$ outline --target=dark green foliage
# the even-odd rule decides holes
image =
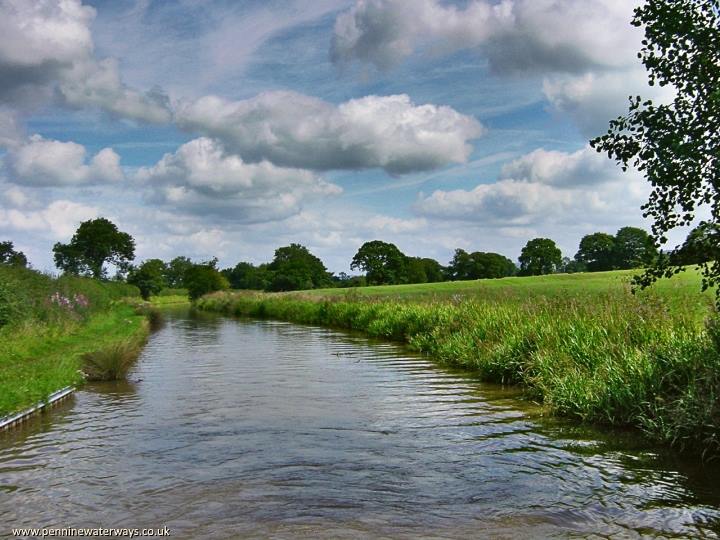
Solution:
[[[616,234],[614,240],[614,248],[615,268],[622,269],[642,268],[652,264],[658,255],[658,251],[651,237],[645,230],[635,227],[622,227]]]
[[[194,264],[187,269],[183,280],[185,287],[188,291],[188,295],[191,300],[196,300],[205,294],[212,292],[224,290],[229,288],[229,284],[227,280],[215,267],[215,260],[208,263]]]
[[[143,262],[139,267],[131,268],[128,274],[127,282],[138,287],[141,293],[142,299],[148,300],[151,295],[156,295],[164,288],[168,286],[165,277],[167,268],[165,263],[159,259],[150,259]]]
[[[499,254],[495,253],[476,252],[468,253],[461,249],[457,249],[451,262],[448,267],[448,272],[452,280],[466,280],[499,278],[512,276],[517,272],[517,268],[511,260]]]
[[[405,283],[407,279],[406,270],[407,257],[393,244],[375,240],[363,244],[353,258],[351,264],[351,270],[361,270],[365,272],[368,284],[375,285]]]
[[[446,269],[437,261],[431,258],[418,258],[421,264],[425,274],[427,283],[432,283],[441,282],[445,280]],[[410,281],[408,282],[412,283],[414,282]]]
[[[650,235],[642,229],[634,227],[623,227],[613,236],[606,233],[599,232],[587,235],[582,238],[575,260],[577,267],[584,270],[578,270],[565,264],[565,268],[571,268],[575,271],[588,271],[592,272],[622,269],[630,269],[646,267],[655,262],[658,256],[658,251]]]
[[[716,0],[651,0],[636,8],[632,25],[645,28],[645,37],[639,57],[647,69],[650,85],[671,86],[676,90],[674,100],[669,104],[657,105],[638,96],[631,97],[628,114],[611,121],[608,133],[591,141],[591,145],[626,168],[633,166],[644,173],[653,187],[649,200],[643,207],[646,216],[653,219],[652,235],[656,245],[664,245],[669,231],[679,226],[690,225],[696,217],[697,209],[702,206],[709,208],[711,216],[708,223],[715,227],[720,221],[720,153],[720,3]],[[682,270],[679,256],[658,258],[635,283],[645,288],[660,277],[668,277]],[[704,288],[712,287],[720,281],[720,260],[715,258],[701,263]],[[713,245],[708,245],[704,251],[713,252]],[[720,288],[717,297],[720,304]]]
[[[184,288],[184,277],[186,272],[193,264],[191,260],[187,257],[181,256],[176,257],[166,264],[165,273],[165,278],[168,288]]]
[[[98,279],[105,277],[104,265],[109,262],[121,269],[134,259],[135,242],[129,234],[119,231],[115,224],[104,218],[99,218],[82,222],[68,244],[56,243],[53,249],[55,265],[65,273],[90,275]]]
[[[421,258],[417,257],[406,257],[405,264],[405,270],[404,283],[428,283],[428,278],[425,270],[425,266]]]
[[[294,244],[276,249],[273,261],[266,267],[272,274],[272,280],[267,290],[280,291],[303,290],[317,288],[328,287],[332,285],[331,277],[323,263],[319,258],[310,253],[308,249],[302,245],[293,243]]]
[[[365,276],[353,276],[349,275],[344,272],[340,272],[334,279],[337,287],[342,288],[365,287],[367,283]]]
[[[23,252],[15,250],[13,242],[5,241],[0,243],[0,264],[26,267],[28,262],[27,258]]]
[[[580,243],[579,249],[575,257],[576,261],[585,265],[588,271],[594,272],[599,271],[608,271],[613,269],[615,265],[615,238],[611,235],[599,232],[584,236]]]
[[[561,273],[572,274],[582,272],[586,272],[587,268],[585,264],[576,260],[567,257],[563,257],[559,271]]]
[[[519,258],[520,266],[519,274],[525,276],[550,274],[555,272],[561,267],[562,261],[562,254],[560,250],[552,239],[542,238],[536,238],[529,241],[522,250]]]
[[[675,263],[679,265],[698,265],[710,262],[720,260],[720,227],[716,224],[707,222],[703,222],[689,233],[684,243],[673,255]]]
[[[266,264],[257,267],[251,263],[247,262],[239,262],[235,267],[222,270],[223,275],[227,278],[230,284],[231,288],[239,290],[268,290],[272,281],[272,274],[268,269]]]

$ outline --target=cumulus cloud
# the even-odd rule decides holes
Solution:
[[[304,201],[314,198],[339,194],[342,190],[337,186],[325,181],[308,170],[278,167],[266,161],[255,163],[246,163],[239,156],[227,153],[221,142],[203,137],[182,145],[175,153],[167,154],[154,166],[141,168],[136,175],[137,180],[149,187],[153,192],[153,201],[198,214],[214,214],[240,222],[271,221],[285,218],[300,211]]]
[[[21,232],[45,232],[55,239],[68,238],[72,235],[81,221],[92,219],[98,216],[98,208],[67,200],[58,200],[50,203],[47,207],[36,210],[25,210],[13,208],[5,209],[0,207],[0,226],[5,229]]]
[[[589,146],[575,152],[571,153],[538,149],[522,156],[504,165],[501,171],[500,179],[513,179],[533,183],[565,187],[582,187],[590,185],[598,185],[608,182],[620,180],[622,174],[621,170],[603,154],[598,153]]]
[[[24,139],[24,134],[17,117],[17,114],[11,109],[4,107],[0,107],[0,148],[8,148],[16,145]]]
[[[97,107],[117,116],[154,123],[165,123],[171,120],[170,104],[169,99],[160,88],[154,88],[145,94],[125,86],[121,80],[117,61],[111,57],[100,61],[77,62],[68,70],[63,73],[59,87],[59,92],[67,104],[76,107]]]
[[[26,141],[12,147],[6,159],[11,173],[11,180],[16,183],[32,186],[67,186],[87,184],[96,184],[121,181],[123,177],[119,156],[111,148],[104,148],[88,160],[87,152],[84,146],[76,143],[45,139],[39,135],[34,135]]]
[[[511,225],[525,225],[533,222],[540,215],[555,215],[560,213],[572,203],[572,198],[568,190],[555,190],[549,186],[537,183],[523,182],[509,179],[490,184],[481,184],[471,190],[455,190],[449,191],[437,190],[427,197],[420,196],[415,208],[422,214],[436,218],[490,222]]]
[[[411,7],[403,0],[357,0],[354,6],[336,19],[330,57],[338,64],[358,61],[375,65],[378,69],[389,69],[421,47],[429,45],[446,52],[469,48],[481,48],[488,58],[492,69],[497,72],[538,71],[580,72],[595,67],[611,68],[631,62],[640,40],[637,30],[628,25],[635,2],[624,0],[504,0],[498,3],[487,0],[471,0],[463,9],[453,5],[444,5],[438,0],[415,0]]]
[[[404,0],[357,0],[353,8],[337,16],[330,56],[337,65],[361,62],[386,71],[416,51],[429,49],[440,53],[472,48],[487,60],[491,72],[500,75],[539,75],[543,77],[543,91],[552,111],[567,115],[573,120],[584,137],[594,137],[607,131],[609,120],[627,112],[629,94],[664,102],[673,95],[671,89],[648,86],[646,72],[636,56],[641,47],[642,30],[630,24],[637,0],[509,0],[471,0],[463,7],[444,4],[437,0],[416,0],[410,9]]]
[[[370,96],[345,102],[337,106],[315,98],[292,92],[267,92],[245,101],[228,101],[218,97],[205,97],[178,109],[177,118],[181,126],[221,140],[227,148],[251,162],[267,160],[277,165],[318,170],[380,168],[394,174],[433,169],[447,164],[465,162],[471,150],[469,140],[479,137],[485,131],[479,122],[448,107],[429,104],[416,106],[407,95]]]
[[[117,115],[150,122],[168,122],[171,117],[166,97],[158,90],[144,95],[122,83],[115,59],[97,60],[94,55],[94,47],[90,26],[95,16],[95,9],[82,4],[80,0],[3,0],[0,4],[0,100],[22,106],[35,105],[51,98],[56,87],[67,104],[79,107],[97,107]]]
[[[639,206],[647,199],[648,187],[641,175],[634,171],[624,173],[612,162],[587,147],[574,153],[568,153],[539,149],[504,166],[497,182],[477,185],[473,190],[438,190],[429,195],[420,194],[414,208],[422,216],[439,219],[472,221],[501,226],[524,226],[553,223],[605,222],[616,223],[625,220],[635,223],[640,213]]]
[[[638,64],[625,69],[612,72],[593,72],[575,76],[557,76],[546,78],[543,84],[543,91],[553,110],[570,116],[578,126],[582,134],[589,138],[600,135],[607,131],[610,120],[627,113],[630,96],[640,95],[645,99],[651,99],[660,103],[670,102],[674,96],[674,91],[671,87],[649,86],[647,82],[647,75],[643,67]]]
[[[82,5],[79,1],[35,0],[4,0],[0,5],[0,95],[4,101],[26,100],[28,91],[36,94],[38,87],[47,95],[48,89],[43,87],[80,58],[87,58],[92,54],[93,44],[89,26],[95,14],[94,9]]]

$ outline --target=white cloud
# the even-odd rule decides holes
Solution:
[[[481,135],[484,129],[474,118],[463,115],[446,106],[414,105],[407,95],[371,96],[351,100],[336,106],[318,99],[291,92],[267,92],[248,100],[231,102],[217,97],[205,97],[181,108],[177,114],[179,125],[222,140],[226,147],[252,162],[267,160],[277,165],[319,170],[342,169],[358,169],[379,167],[396,174],[432,169],[451,163],[465,162],[471,150],[468,141]]]
[[[19,124],[16,113],[10,109],[5,107],[0,107],[0,148],[6,148],[14,146],[20,142],[24,137],[23,131]]]
[[[174,154],[167,154],[154,166],[141,168],[137,173],[136,178],[152,190],[154,201],[196,214],[214,214],[240,222],[269,221],[282,219],[299,212],[305,201],[314,198],[339,194],[342,190],[337,186],[325,181],[308,170],[278,167],[266,161],[255,163],[245,163],[239,156],[226,153],[221,143],[215,140],[203,137],[184,144]]]
[[[438,190],[429,195],[420,194],[414,208],[420,215],[434,219],[470,221],[501,227],[547,226],[553,224],[576,225],[580,223],[607,224],[637,223],[640,215],[639,207],[647,199],[649,188],[642,176],[633,170],[625,174],[612,162],[587,147],[574,153],[557,152],[540,149],[521,157],[505,166],[497,182],[477,185],[473,190]]]
[[[94,55],[94,46],[90,26],[96,14],[93,8],[82,4],[80,0],[3,0],[0,4],[0,97],[5,102],[22,106],[36,105],[52,98],[54,88],[59,85],[60,94],[69,105],[80,107],[97,107],[117,115],[150,122],[168,122],[171,117],[166,98],[158,91],[142,94],[122,84],[115,59],[97,60]]]
[[[117,61],[111,57],[100,61],[77,62],[62,75],[59,90],[66,103],[76,107],[97,107],[117,116],[154,123],[165,123],[171,121],[171,116],[169,98],[158,88],[145,93],[141,93],[124,85],[121,80]]]
[[[7,209],[0,208],[0,225],[4,228],[15,231],[26,232],[42,232],[48,234],[55,239],[62,239],[69,238],[75,231],[81,221],[92,219],[98,216],[98,208],[66,200],[58,200],[51,203],[46,207],[38,210],[21,210],[13,208]]]
[[[420,196],[415,208],[420,214],[434,218],[475,221],[507,225],[525,225],[535,222],[539,216],[552,216],[560,214],[574,202],[570,192],[556,190],[546,185],[507,179],[491,184],[481,184],[471,190],[455,190],[449,191],[437,190],[427,197]]]
[[[92,7],[84,6],[77,0],[4,0],[2,3],[0,23],[0,61],[5,66],[36,67],[45,64],[69,64],[92,51],[93,45],[89,26],[96,13]]]
[[[600,154],[590,147],[586,147],[573,153],[538,149],[510,162],[503,166],[500,179],[512,179],[535,183],[564,187],[596,185],[621,179],[622,171],[604,154]]]
[[[501,75],[539,75],[543,77],[543,91],[551,110],[569,116],[587,139],[607,131],[609,121],[627,112],[629,95],[638,95],[663,102],[672,96],[672,89],[648,86],[646,72],[637,57],[644,31],[629,24],[638,0],[516,0],[470,0],[463,9],[434,0],[417,0],[410,5],[403,0],[357,0],[354,7],[337,17],[330,56],[339,65],[360,61],[386,71],[416,51],[443,53],[464,49],[473,49],[488,61],[491,72]]]
[[[609,121],[627,113],[630,96],[640,95],[645,99],[651,99],[660,103],[669,102],[674,96],[673,88],[656,86],[650,87],[647,82],[647,72],[639,63],[629,68],[610,72],[594,72],[573,76],[555,76],[546,78],[543,85],[543,91],[553,110],[570,116],[578,126],[583,136],[590,138],[605,133],[609,126]]]
[[[495,72],[538,71],[579,72],[595,67],[612,68],[627,64],[638,49],[640,40],[638,31],[629,24],[635,2],[626,0],[503,0],[498,3],[487,0],[471,0],[465,8],[441,4],[439,0],[416,0],[409,4],[404,0],[357,0],[355,7],[337,17],[331,49],[331,57],[337,64],[358,61],[372,64],[381,69],[389,69],[421,47],[430,46],[445,52],[480,47],[489,59],[491,67]]]
[[[104,148],[88,160],[86,148],[78,143],[44,139],[39,135],[33,135],[26,141],[13,147],[8,155],[7,160],[11,174],[10,180],[16,183],[31,186],[66,186],[115,182],[122,180],[124,176],[119,164],[120,158],[111,148]]]

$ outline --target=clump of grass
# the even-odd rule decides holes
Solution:
[[[83,365],[83,370],[86,380],[91,381],[113,381],[122,380],[126,378],[135,361],[139,355],[141,348],[141,343],[134,339],[124,339],[126,340],[111,344],[98,351],[84,354],[82,357]]]

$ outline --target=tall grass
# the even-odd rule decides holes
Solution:
[[[83,370],[86,381],[115,381],[125,379],[132,366],[139,355],[145,340],[145,334],[141,333],[107,345],[99,350],[82,354]]]
[[[49,324],[58,323],[63,324],[69,320],[81,321],[91,315],[108,309],[113,301],[132,296],[140,296],[137,287],[120,282],[102,282],[94,279],[71,276],[63,276],[55,278],[31,269],[0,265],[0,328],[20,325],[27,322],[32,323]]]
[[[508,295],[504,297],[410,301],[389,297],[380,299],[277,295],[241,293],[218,293],[201,298],[197,307],[233,315],[271,318],[364,331],[369,335],[401,341],[444,362],[472,370],[488,381],[525,385],[530,397],[546,404],[550,411],[584,421],[641,428],[651,439],[703,452],[709,457],[720,455],[718,432],[720,428],[720,332],[714,318],[706,327],[701,320],[710,315],[710,299],[682,303],[651,292],[635,296],[622,287],[590,294],[536,296]]]
[[[0,266],[0,416],[28,407],[47,398],[50,394],[66,386],[80,384],[83,380],[83,355],[98,350],[102,351],[128,340],[145,339],[148,324],[144,316],[135,314],[132,308],[118,301],[124,297],[140,295],[136,287],[116,282],[102,282],[86,278],[67,276],[55,278],[30,269]]]

